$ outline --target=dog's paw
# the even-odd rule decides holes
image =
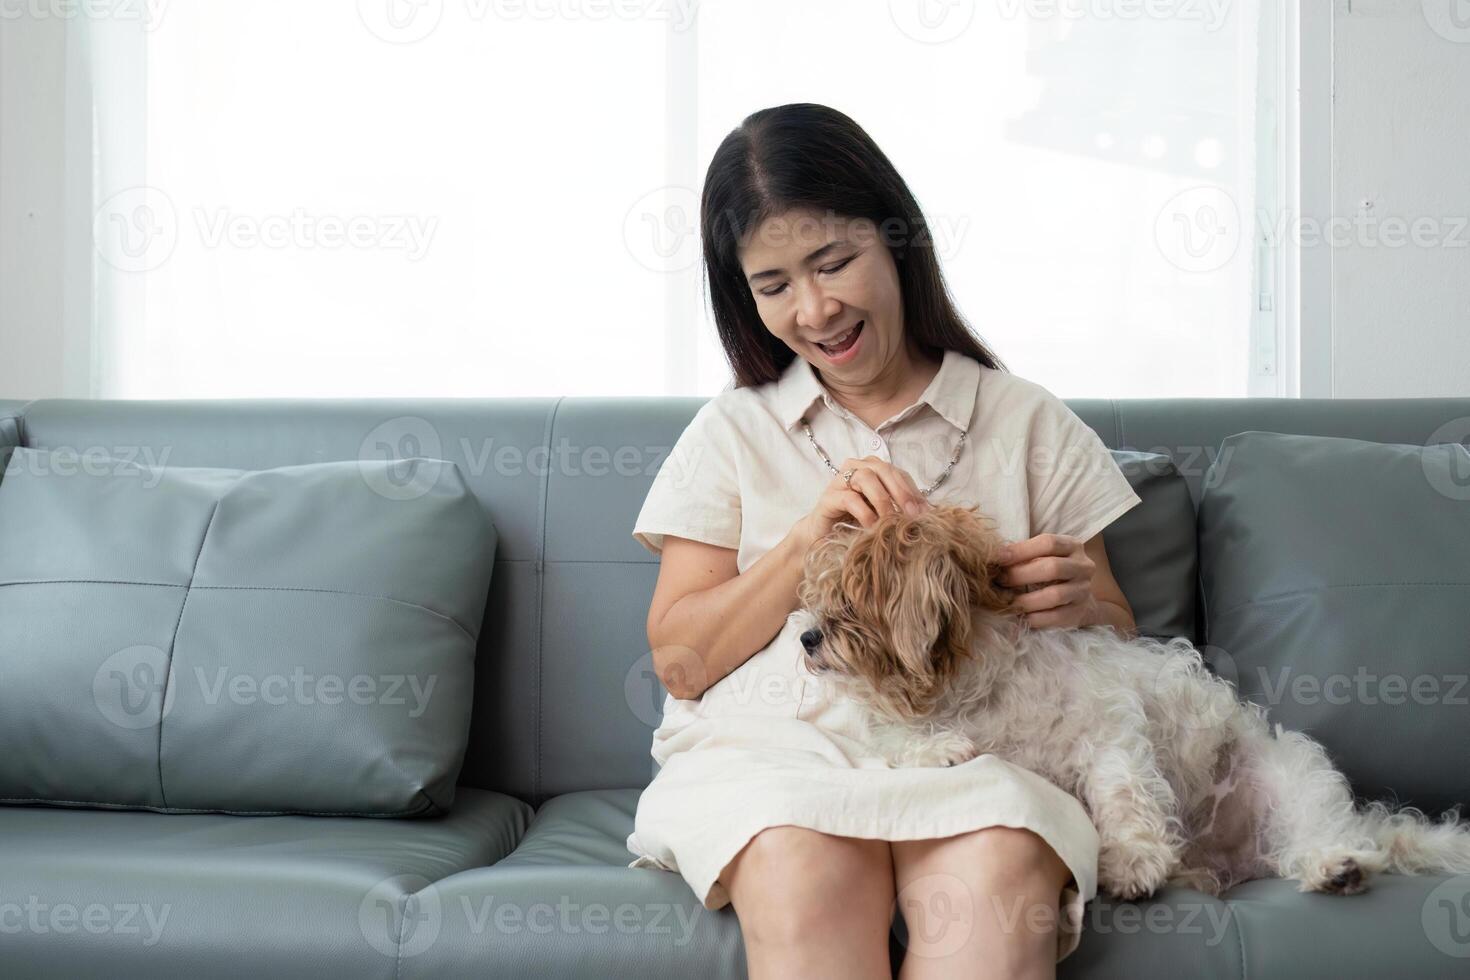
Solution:
[[[943,734],[908,743],[901,756],[901,764],[906,767],[951,767],[973,759],[979,754],[974,742],[967,736],[958,732],[947,732]]]
[[[1177,856],[1173,848],[1161,842],[1146,840],[1136,840],[1125,844],[1104,844],[1100,851],[1098,875],[1099,887],[1123,901],[1131,901],[1152,896],[1167,882],[1170,872],[1177,866]]]
[[[1353,895],[1365,892],[1369,889],[1369,876],[1372,871],[1381,869],[1383,863],[1379,856],[1371,852],[1354,851],[1330,853],[1313,862],[1299,890],[1341,895]]]

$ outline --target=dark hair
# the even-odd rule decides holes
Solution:
[[[797,103],[764,109],[751,114],[719,144],[707,172],[701,200],[701,227],[705,268],[716,327],[738,388],[776,380],[797,354],[763,326],[736,252],[747,231],[794,208],[812,208],[827,215],[869,220],[881,233],[895,260],[901,291],[906,334],[928,356],[941,357],[945,350],[954,350],[997,370],[1008,370],[968,326],[947,290],[922,210],[896,169],[863,129],[843,113],[821,104]],[[894,244],[888,232],[896,225],[900,232]]]

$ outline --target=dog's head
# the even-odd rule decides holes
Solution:
[[[925,714],[967,660],[984,673],[1001,669],[1014,646],[1003,641],[1024,621],[1009,607],[1018,590],[997,584],[998,554],[1005,543],[990,520],[971,508],[938,504],[915,516],[899,513],[885,515],[869,528],[840,523],[807,553],[799,597],[810,627],[801,634],[808,669],[814,673],[832,673],[859,681],[894,711],[907,715]]]

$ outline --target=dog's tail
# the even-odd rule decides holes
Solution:
[[[1460,803],[1441,814],[1436,822],[1417,807],[1392,805],[1381,801],[1370,801],[1362,808],[1361,815],[1370,834],[1384,852],[1387,860],[1385,871],[1408,875],[1428,873],[1455,874],[1470,873],[1470,824],[1461,820]]]

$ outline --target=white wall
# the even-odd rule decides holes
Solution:
[[[64,181],[65,27],[61,18],[8,18],[0,19],[0,398],[33,398],[76,393],[68,381],[69,362],[64,329]]]
[[[1451,0],[1338,0],[1334,33],[1334,214],[1341,219],[1364,216],[1363,231],[1346,230],[1351,242],[1333,255],[1334,397],[1470,396],[1470,172],[1470,2]],[[1424,222],[1421,246],[1401,231],[1397,248],[1389,218]],[[1464,27],[1456,29],[1450,15],[1458,3]]]
[[[1449,13],[1467,0],[1335,0],[1333,45],[1335,88],[1333,167],[1335,218],[1372,218],[1345,231],[1350,241],[1333,252],[1333,311],[1332,394],[1337,397],[1470,396],[1470,226],[1470,179],[1464,170],[1470,155],[1470,24],[1458,31]],[[61,229],[67,214],[63,161],[67,161],[65,20],[0,18],[0,398],[88,396],[90,355],[81,304],[65,302],[68,282],[74,292],[87,287],[79,256],[66,257]],[[1417,219],[1432,219],[1431,246],[1409,244],[1407,229]],[[1388,218],[1403,221],[1405,244],[1394,248]]]

